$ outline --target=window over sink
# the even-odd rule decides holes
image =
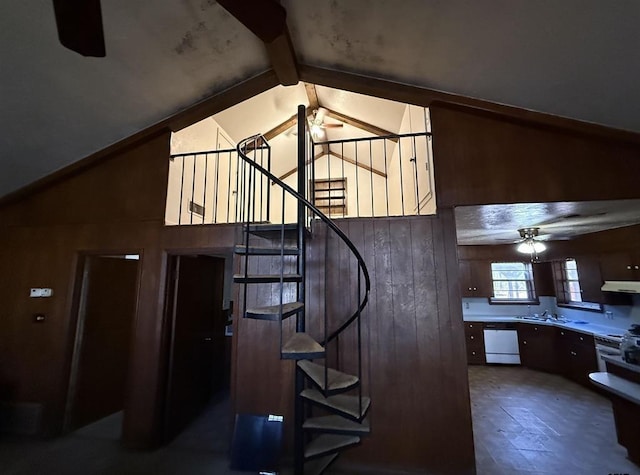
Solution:
[[[493,262],[491,265],[491,270],[493,286],[493,296],[490,300],[491,303],[506,303],[510,304],[517,303],[537,303],[538,301],[535,291],[533,273],[531,263],[525,262]]]

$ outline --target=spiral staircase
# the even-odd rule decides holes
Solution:
[[[239,157],[237,219],[242,225],[242,232],[235,250],[241,261],[240,272],[234,276],[234,282],[241,285],[242,315],[247,318],[280,322],[280,359],[295,360],[294,457],[294,474],[322,474],[343,451],[358,444],[371,431],[367,415],[371,402],[363,393],[361,317],[368,300],[370,285],[368,270],[357,248],[332,220],[320,211],[305,195],[306,136],[306,110],[302,105],[298,110],[298,190],[293,189],[270,172],[270,147],[262,136],[253,136],[242,141],[237,148]],[[328,315],[327,306],[318,316],[310,312],[305,304],[307,276],[307,241],[314,238],[312,230],[319,226],[326,226],[325,245],[329,234],[348,250],[357,263],[356,274],[352,276],[355,297],[346,301],[355,303],[352,308],[346,308],[343,315]],[[357,349],[351,348],[347,353],[356,356],[357,361],[348,362],[355,375],[344,372],[340,337],[349,331],[348,344],[356,343]],[[281,224],[270,224],[271,195],[282,195]],[[296,223],[285,224],[285,205],[292,197],[296,205]],[[256,264],[261,258],[270,260],[267,274],[259,272],[262,267]],[[259,295],[270,295],[269,305],[264,305]],[[295,319],[295,331],[292,324],[288,319]],[[331,277],[325,268],[325,276]]]

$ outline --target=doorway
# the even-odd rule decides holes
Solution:
[[[65,420],[65,432],[73,431],[124,410],[131,341],[137,305],[139,272],[139,254],[122,255],[86,255],[81,257],[79,267],[77,309],[76,331]],[[121,433],[121,422],[117,432]]]
[[[163,439],[166,444],[179,434],[205,410],[213,398],[229,387],[228,374],[230,344],[224,332],[228,314],[223,309],[225,274],[225,258],[204,255],[170,255],[168,260],[167,285],[167,296],[165,308],[165,321],[167,325],[167,363]]]

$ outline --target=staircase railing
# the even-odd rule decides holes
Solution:
[[[304,107],[300,106],[298,116],[299,120],[298,161],[298,185],[303,191],[296,190],[275,176],[268,168],[270,161],[270,148],[262,135],[255,135],[241,141],[237,146],[238,156],[240,160],[237,187],[238,193],[237,222],[244,222],[246,235],[244,239],[246,247],[245,257],[248,253],[249,231],[251,223],[264,222],[264,215],[256,212],[256,207],[263,208],[265,199],[271,201],[270,195],[266,198],[260,195],[256,187],[258,183],[276,184],[282,191],[282,219],[279,225],[282,266],[280,270],[280,315],[284,315],[283,290],[286,281],[284,277],[285,223],[285,197],[288,195],[294,198],[298,206],[298,217],[296,239],[301,255],[298,261],[298,271],[302,278],[297,288],[298,300],[305,300],[305,249],[306,229],[309,224],[312,230],[321,222],[346,246],[357,263],[357,306],[352,312],[346,311],[347,318],[339,321],[338,329],[329,332],[328,325],[327,304],[324,305],[323,324],[324,334],[320,340],[324,349],[324,386],[322,390],[325,396],[329,396],[329,361],[327,344],[336,341],[336,360],[340,359],[339,336],[355,323],[357,335],[357,365],[359,414],[365,414],[367,408],[363,407],[362,360],[362,339],[361,316],[368,302],[371,284],[368,269],[362,256],[354,244],[338,225],[313,204],[304,194],[304,185],[306,180],[305,169],[307,150],[304,135],[306,124]],[[296,434],[295,438],[296,450],[296,473],[300,473],[301,445],[304,440],[301,429],[305,411],[303,407],[296,406]],[[297,315],[296,332],[306,332],[305,310]],[[296,395],[305,389],[297,375],[296,380]],[[261,151],[266,151],[268,157],[265,162],[261,155]],[[245,258],[244,274],[246,279],[248,262]],[[246,308],[247,297],[245,285],[244,304]],[[280,325],[280,342],[282,346],[282,325]],[[325,258],[325,280],[327,275]]]
[[[300,194],[294,189],[279,179],[268,170],[247,155],[247,150],[254,150],[267,147],[266,140],[262,135],[258,134],[242,140],[237,147],[239,157],[255,171],[259,172],[281,188],[296,199],[300,203],[314,216],[318,218],[332,230],[344,243],[350,250],[358,263],[359,271],[364,278],[364,294],[361,293],[363,284],[359,283],[359,293],[362,297],[355,312],[336,330],[324,338],[324,344],[332,341],[358,318],[368,303],[370,288],[370,276],[363,257],[350,239],[335,223],[332,219],[327,216],[306,198]],[[248,217],[255,218],[255,209],[251,207],[251,197],[256,197],[256,193],[247,191],[255,180],[255,174],[244,170],[238,174],[240,178],[239,193],[243,198],[238,199],[240,205],[241,213],[238,217],[238,222],[246,222]],[[245,181],[242,176],[246,177],[248,188],[243,184]],[[249,221],[255,222],[254,218]],[[265,215],[259,213],[260,217]]]

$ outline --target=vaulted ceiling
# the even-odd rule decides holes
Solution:
[[[640,88],[636,86],[640,71],[640,27],[640,2],[598,2],[591,0],[540,1],[536,2],[489,0],[484,2],[420,0],[366,0],[334,1],[282,0],[294,58],[304,79],[306,67],[351,73],[618,128],[640,133]],[[166,119],[206,99],[274,68],[287,71],[281,45],[266,45],[214,0],[159,0],[152,2],[102,1],[102,11],[107,54],[105,58],[87,58],[62,47],[58,41],[51,0],[5,0],[0,3],[0,90],[1,106],[0,197]],[[220,102],[218,110],[232,105]]]

